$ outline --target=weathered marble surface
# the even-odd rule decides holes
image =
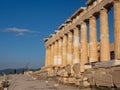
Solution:
[[[120,60],[110,60],[112,61],[103,62],[99,62],[95,64],[95,68],[96,68],[105,67],[103,68],[107,67],[120,66]]]

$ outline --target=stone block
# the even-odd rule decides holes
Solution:
[[[65,68],[65,70],[69,73],[71,73],[71,65],[67,65]]]
[[[87,69],[91,69],[93,67],[90,65],[85,65],[85,71]]]
[[[117,70],[117,68],[112,72],[111,73],[113,80],[114,84],[119,88],[120,88],[120,69],[118,68]]]
[[[77,80],[73,77],[72,77],[70,78],[69,79],[69,83],[75,83],[76,81]]]
[[[80,72],[84,72],[85,70],[85,66],[82,62],[80,65]]]
[[[112,69],[113,73],[115,71],[120,71],[120,67],[113,67]]]
[[[90,86],[90,83],[87,81],[83,81],[83,86],[86,87]]]
[[[73,71],[76,73],[74,74],[78,74],[80,71],[80,65],[81,64],[77,63],[73,65]]]
[[[76,79],[76,81],[75,85],[79,86],[80,84],[80,79]]]
[[[97,86],[105,86],[112,87],[113,85],[112,75],[108,74],[100,73],[95,73],[94,78],[95,82]]]
[[[68,77],[68,73],[66,72],[65,71],[63,77]]]
[[[82,78],[81,74],[77,74],[75,77],[77,78],[75,79],[81,79]]]
[[[66,84],[69,82],[68,78],[63,78],[63,83]]]
[[[89,79],[87,77],[83,77],[83,81],[85,81]]]
[[[95,68],[97,68],[104,67],[102,68],[106,67],[107,69],[107,67],[120,66],[120,60],[111,60],[113,61],[100,62],[99,62],[95,64]]]
[[[61,69],[63,70],[59,70],[57,73],[58,76],[63,76],[65,71],[66,70]]]
[[[69,77],[71,78],[63,78],[62,81],[64,84],[75,84],[76,83],[76,79],[73,77]]]
[[[80,86],[83,87],[89,87],[90,85],[91,84],[87,81],[80,80],[79,83],[80,81]]]

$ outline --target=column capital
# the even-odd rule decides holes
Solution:
[[[94,19],[97,18],[93,15],[92,16],[91,14],[89,19],[94,18]]]
[[[76,27],[73,27],[73,30],[78,29],[78,26],[74,26]]]
[[[68,35],[68,33],[64,33],[64,36],[63,37]]]
[[[66,34],[67,36],[67,33],[63,33],[65,34],[60,35],[60,38],[63,38]]]
[[[55,30],[56,35],[57,35],[61,32],[59,30]]]
[[[86,27],[86,22],[82,22],[81,25],[81,30],[84,30]]]
[[[90,15],[90,18],[94,16],[92,15]]]
[[[59,36],[56,41],[58,41],[63,38],[63,36]]]
[[[104,7],[103,7],[99,10],[103,10],[107,12],[108,10]]]
[[[68,31],[68,35],[70,33],[72,33],[72,31]]]
[[[86,22],[82,21],[81,20],[81,24],[84,24]]]

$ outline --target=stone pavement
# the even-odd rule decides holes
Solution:
[[[65,85],[59,85],[57,84],[53,81],[49,81],[48,83],[43,80],[35,80],[30,77],[31,76],[22,75],[14,75],[16,76],[12,79],[11,80],[11,84],[9,88],[7,89],[10,90],[92,90],[90,89],[80,89],[77,87]]]

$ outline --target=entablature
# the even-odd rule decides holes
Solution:
[[[97,1],[95,0],[88,0],[85,4],[89,6],[90,5],[92,5],[94,1]]]
[[[63,35],[68,33],[69,31],[74,29],[76,26],[81,25],[82,22],[87,20],[92,16],[90,15],[94,15],[99,14],[99,13],[103,7],[107,6],[109,4],[113,3],[114,0],[102,0],[102,2],[101,2],[95,6],[88,10],[89,9],[86,9],[83,11],[84,13],[81,17],[74,22],[75,23],[72,22],[70,26],[65,28],[66,29],[61,31],[60,30],[59,35],[55,35],[54,37],[50,38],[48,42],[45,44],[52,44],[50,43],[54,42],[59,39],[59,37],[63,36]],[[71,15],[71,17],[69,19],[73,17]],[[76,11],[77,12],[80,10]],[[57,31],[58,33],[58,30]]]
[[[69,17],[70,20],[72,20],[78,16],[79,16],[81,12],[82,12],[87,8],[85,7],[80,7],[74,14]]]

